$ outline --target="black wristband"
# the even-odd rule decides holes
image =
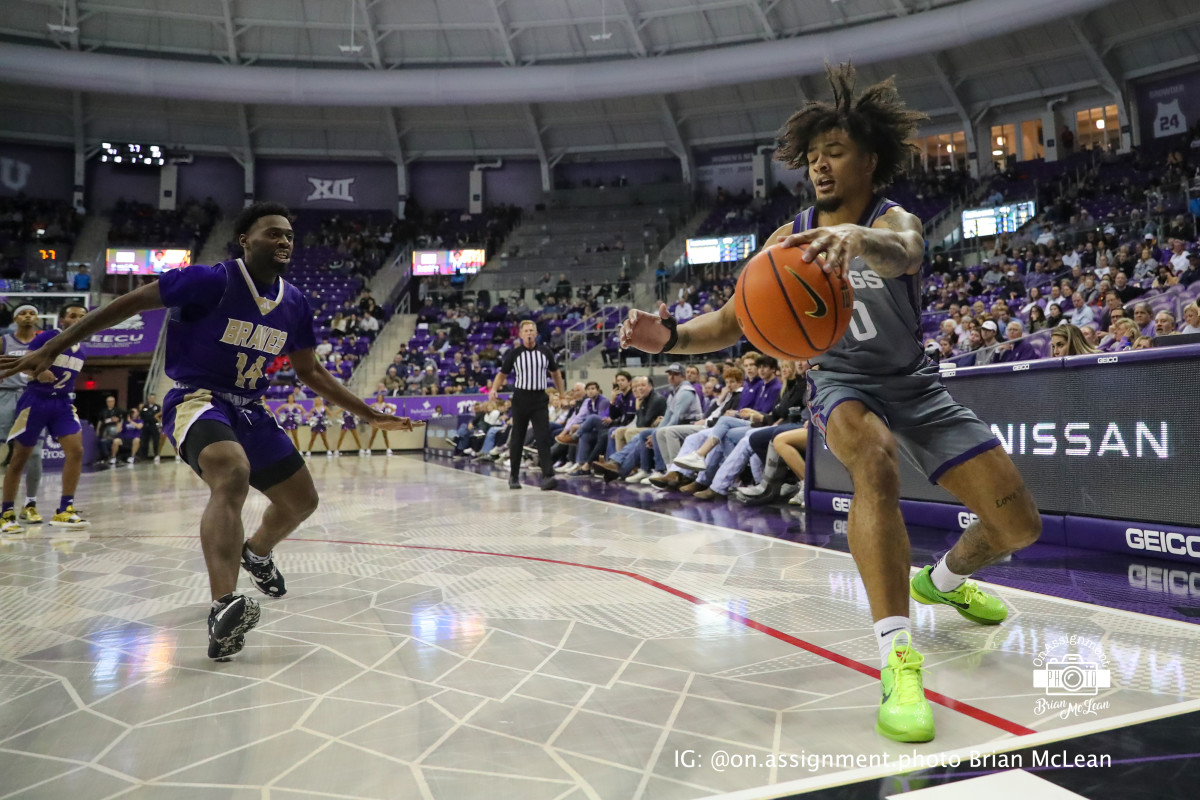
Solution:
[[[672,316],[662,320],[662,325],[668,329],[670,336],[668,340],[661,351],[661,353],[667,353],[678,344],[678,333],[677,329],[678,325],[677,320]]]

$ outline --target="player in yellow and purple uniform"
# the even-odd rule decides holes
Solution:
[[[257,203],[245,209],[234,222],[234,235],[245,256],[211,266],[194,266],[166,272],[158,281],[128,293],[91,314],[25,357],[0,357],[0,379],[21,370],[39,374],[70,346],[139,312],[165,306],[171,309],[167,334],[165,372],[177,383],[164,400],[163,429],[182,457],[210,487],[209,501],[200,521],[200,536],[213,598],[208,617],[209,657],[224,661],[244,647],[244,634],[256,625],[261,614],[257,601],[236,592],[240,564],[261,592],[276,598],[287,590],[272,558],[273,548],[315,511],[319,499],[307,466],[262,399],[269,385],[263,368],[278,355],[289,354],[298,377],[315,392],[382,429],[412,429],[412,421],[377,412],[356,397],[318,363],[312,329],[313,313],[302,293],[282,279],[292,258],[294,234],[286,207],[273,203]],[[270,501],[257,530],[247,540],[240,515],[250,486],[260,490]]]
[[[60,310],[58,330],[43,331],[29,343],[26,355],[5,357],[5,361],[19,362],[37,355],[35,370],[20,368],[6,372],[3,378],[22,370],[32,375],[17,404],[15,420],[7,436],[13,454],[4,477],[2,512],[0,516],[0,532],[14,534],[23,531],[16,518],[15,500],[23,470],[44,431],[58,440],[64,452],[62,496],[56,512],[50,522],[52,526],[76,529],[86,527],[89,523],[74,509],[74,497],[82,467],[83,449],[80,423],[73,404],[75,380],[84,364],[84,352],[77,339],[64,343],[66,331],[86,315],[86,308],[77,303],[69,303]],[[61,335],[63,340],[55,341]]]

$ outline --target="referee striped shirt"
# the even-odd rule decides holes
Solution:
[[[532,391],[546,391],[550,380],[549,373],[560,370],[548,345],[540,344],[531,349],[525,347],[523,343],[506,352],[501,364],[500,372],[506,375],[516,389]]]

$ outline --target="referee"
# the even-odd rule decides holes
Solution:
[[[532,424],[542,469],[541,490],[553,490],[557,485],[553,470],[547,394],[548,374],[553,377],[555,386],[560,394],[565,390],[561,371],[549,346],[537,344],[538,333],[536,325],[532,320],[522,320],[519,330],[520,336],[518,345],[506,353],[491,388],[491,396],[495,398],[511,375],[515,390],[512,397],[512,427],[509,439],[510,465],[509,489],[520,489],[519,473],[528,424]]]

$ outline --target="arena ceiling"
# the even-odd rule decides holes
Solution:
[[[820,62],[853,56],[866,82],[894,74],[905,99],[934,118],[929,130],[954,131],[1016,106],[1034,107],[1061,96],[1109,96],[1133,79],[1200,62],[1200,6],[1190,0],[605,0],[4,0],[0,5],[0,139],[97,146],[102,140],[155,142],[205,152],[251,152],[260,156],[429,158],[538,157],[548,160],[681,153],[690,148],[770,141],[780,124],[804,99],[821,93]]]

